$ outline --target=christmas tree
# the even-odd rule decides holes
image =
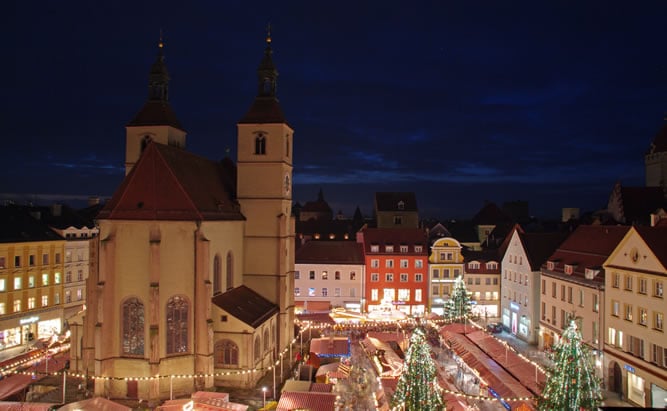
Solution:
[[[426,341],[424,331],[419,327],[414,330],[410,340],[410,345],[406,353],[403,369],[398,381],[396,390],[392,398],[392,409],[398,409],[406,411],[440,411],[445,409],[445,403],[442,397],[442,393],[437,381],[437,371],[434,360],[432,359],[430,347]]]
[[[554,369],[547,379],[546,385],[538,404],[540,411],[563,410],[575,410],[580,411],[597,410],[601,400],[601,390],[599,380],[596,376],[590,353],[587,347],[582,341],[581,335],[574,321],[571,321],[569,327],[563,332],[561,340],[555,347],[553,357],[555,364]]]
[[[451,320],[462,320],[469,316],[471,312],[471,293],[467,290],[462,275],[456,278],[451,296],[445,303],[444,311],[445,317]]]

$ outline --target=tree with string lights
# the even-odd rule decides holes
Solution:
[[[399,378],[395,392],[392,398],[392,408],[407,411],[440,411],[445,409],[445,402],[440,388],[437,381],[437,371],[435,363],[431,356],[431,349],[426,340],[424,330],[418,326],[413,332],[408,349],[406,353],[402,372]]]
[[[569,326],[562,334],[560,342],[555,345],[553,357],[554,368],[548,377],[541,397],[538,401],[539,411],[564,410],[575,410],[580,411],[597,410],[602,398],[599,378],[596,375],[589,348],[582,341],[581,334],[578,330],[575,322],[571,321]]]
[[[444,311],[444,316],[452,321],[463,320],[471,315],[471,293],[467,290],[462,275],[456,278],[452,292],[449,299],[445,302]]]

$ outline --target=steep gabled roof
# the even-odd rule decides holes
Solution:
[[[565,232],[537,233],[523,233],[519,232],[519,237],[528,259],[532,271],[539,271],[543,263],[549,258],[559,245],[561,245],[569,233]]]
[[[239,205],[235,199],[234,187],[230,186],[229,170],[221,163],[217,163],[175,147],[152,142],[147,146],[136,165],[131,171],[98,216],[99,219],[160,220],[243,220]]]
[[[375,209],[380,212],[385,211],[401,211],[414,212],[418,211],[416,196],[414,192],[375,192]],[[400,208],[398,204],[402,202],[402,208]]]
[[[234,317],[254,328],[258,328],[262,324],[279,312],[278,306],[274,304],[246,286],[243,285],[224,292],[213,297],[212,303],[225,311]]]
[[[264,124],[283,123],[287,124],[286,120],[280,105],[276,98],[256,97],[249,110],[238,122],[240,124]]]
[[[512,221],[511,217],[502,210],[493,202],[487,202],[482,208],[472,219],[473,225],[495,225],[501,223],[508,223]]]
[[[128,127],[137,126],[170,126],[185,131],[185,130],[177,118],[175,113],[167,101],[148,100],[141,109],[127,125]]]

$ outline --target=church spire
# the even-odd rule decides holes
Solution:
[[[149,76],[149,93],[148,97],[149,101],[159,101],[168,102],[168,84],[170,79],[164,60],[164,45],[162,31],[160,31],[160,36],[158,44],[158,54],[156,59],[151,68]]]
[[[270,23],[267,26],[266,45],[263,58],[257,70],[258,80],[258,97],[263,97],[276,98],[277,79],[278,73],[272,61],[272,53],[271,44],[272,40],[271,35],[271,28]]]

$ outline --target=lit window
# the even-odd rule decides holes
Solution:
[[[386,268],[392,268],[394,267],[394,263],[393,259],[390,259],[386,260],[385,264]]]
[[[664,314],[660,312],[655,312],[654,315],[654,327],[656,330],[663,331],[664,321]]]
[[[14,290],[20,290],[22,286],[22,278],[20,277],[15,277],[14,280]]]
[[[423,269],[423,261],[421,260],[415,260],[415,268],[421,269],[422,267]]]
[[[421,302],[422,300],[422,290],[420,289],[416,289],[415,292],[415,301],[417,302]]]
[[[310,287],[308,290],[308,295],[311,296],[315,296],[316,289],[314,287]]]
[[[322,280],[327,280],[328,278],[328,273],[327,271],[323,271],[321,277]]]
[[[299,287],[295,287],[294,292],[295,296],[300,296],[300,289]]]
[[[46,274],[42,274],[42,285],[45,286],[49,285],[49,275],[45,273]]]
[[[54,283],[56,284],[60,284],[61,282],[61,273],[57,272],[54,275]],[[80,271],[81,273],[81,270]]]
[[[372,289],[371,292],[371,301],[377,301],[378,299],[379,292],[378,289]]]
[[[48,306],[48,295],[44,295],[41,297],[41,301],[42,307],[44,307]]]
[[[0,315],[5,315],[6,313],[6,305],[3,301],[3,303],[0,303]]]
[[[35,287],[35,280],[33,275],[30,275],[28,278],[28,287],[31,288]]]
[[[6,281],[3,277],[3,279],[0,279],[0,291],[6,291]]]
[[[323,289],[322,287],[322,296],[324,297],[328,296],[328,288],[324,287]]]
[[[166,314],[166,350],[167,354],[183,353],[189,351],[188,341],[189,307],[189,302],[180,296],[174,296],[169,299],[167,303]]]
[[[21,310],[21,300],[17,299],[18,300],[14,300],[13,305],[13,312],[20,312]]]
[[[638,323],[643,326],[646,326],[647,324],[647,318],[648,316],[647,311],[645,308],[641,308],[641,306],[638,310],[639,314],[639,318]]]
[[[377,259],[372,259],[371,262],[371,267],[374,268],[379,268],[379,260]]]
[[[663,282],[659,280],[655,280],[654,283],[654,296],[661,298],[663,297]]]
[[[36,305],[36,298],[34,297],[29,297],[28,300],[28,309],[34,309]]]
[[[386,245],[385,248],[385,252],[389,253],[393,253],[394,252],[394,248],[393,245]]]
[[[130,298],[123,303],[122,308],[122,353],[128,355],[144,355],[144,307],[142,302],[136,298]]]
[[[404,259],[403,259],[401,260],[400,261],[400,268],[408,268],[409,264],[409,261]]]

